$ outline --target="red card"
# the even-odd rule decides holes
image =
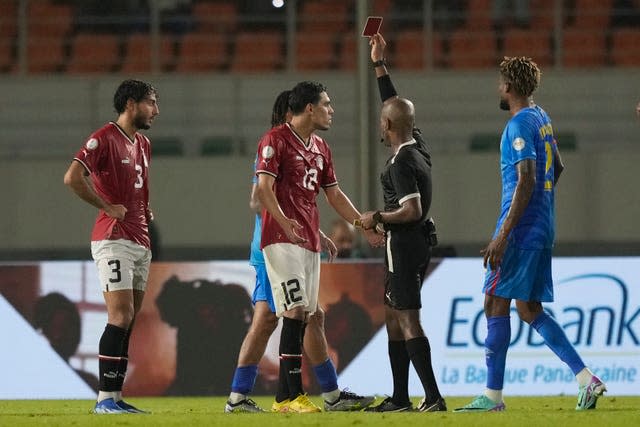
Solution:
[[[362,34],[363,37],[371,37],[377,33],[378,33],[381,27],[382,22],[383,18],[379,16],[368,16],[367,20],[364,28]]]

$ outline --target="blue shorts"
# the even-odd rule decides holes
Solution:
[[[267,273],[267,270],[265,264],[257,264],[253,266],[256,271],[256,281],[252,299],[254,305],[259,301],[264,301],[268,303],[271,311],[275,313],[276,311],[273,297],[271,287]]]
[[[483,291],[486,295],[493,295],[508,299],[513,299],[530,302],[553,302],[553,287],[551,267],[551,249],[531,250],[518,248],[513,245],[508,245],[501,263],[497,270],[492,270],[488,267],[485,276]]]

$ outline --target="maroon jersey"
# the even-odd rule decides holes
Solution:
[[[288,218],[297,220],[304,228],[298,233],[308,241],[302,246],[314,252],[320,252],[319,215],[316,199],[320,189],[337,185],[331,152],[326,142],[317,135],[312,134],[308,145],[290,128],[287,123],[272,129],[263,136],[259,144],[257,156],[256,174],[266,173],[275,177],[275,193],[282,211]],[[261,242],[261,248],[274,243],[291,243],[277,221],[264,209],[263,214],[263,222]]]
[[[147,217],[149,196],[148,183],[148,172],[150,156],[150,141],[143,135],[137,132],[133,142],[116,123],[110,122],[92,134],[74,158],[81,163],[90,174],[96,193],[105,201],[111,204],[123,204],[127,210],[124,220],[119,221],[106,215],[103,209],[99,211],[91,236],[91,241],[125,239],[150,248]]]

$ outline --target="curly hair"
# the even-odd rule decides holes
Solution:
[[[157,90],[149,83],[138,80],[129,79],[122,82],[117,89],[114,95],[114,108],[118,114],[122,114],[125,111],[128,100],[131,99],[137,103],[146,97],[153,94],[157,97]]]
[[[505,57],[500,64],[500,72],[505,82],[511,84],[516,93],[522,96],[528,97],[532,95],[539,85],[541,76],[541,72],[538,66],[531,58],[525,57]]]

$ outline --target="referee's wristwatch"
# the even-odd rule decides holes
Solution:
[[[375,222],[376,220],[376,223],[384,224],[383,217],[382,219],[381,213],[380,211],[376,211],[373,215],[372,217]]]

